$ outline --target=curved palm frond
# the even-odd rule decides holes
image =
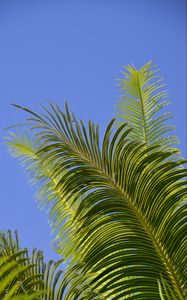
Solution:
[[[164,107],[168,105],[167,92],[163,88],[164,86],[162,77],[158,75],[157,71],[151,61],[143,65],[138,71],[134,66],[130,65],[126,66],[123,72],[124,78],[119,80],[122,94],[121,98],[117,106],[118,111],[116,115],[119,120],[117,123],[119,127],[124,121],[130,125],[128,126],[135,129],[128,135],[133,139],[144,142],[147,146],[152,145],[159,145],[162,150],[167,150],[172,145],[178,143],[178,139],[174,136],[167,136],[167,133],[173,130],[175,127],[167,122],[172,116],[170,112],[164,112],[160,115],[160,110],[163,110]]]
[[[71,199],[66,200],[66,198],[62,191],[56,188],[60,176],[54,176],[53,171],[53,162],[47,164],[38,153],[39,145],[33,141],[25,134],[22,136],[18,134],[16,135],[11,133],[8,139],[7,143],[9,148],[14,157],[18,157],[20,162],[25,166],[27,166],[26,169],[29,175],[29,180],[32,185],[36,185],[37,187],[36,199],[39,201],[39,206],[42,210],[47,208],[50,225],[52,229],[52,234],[55,235],[55,242],[53,246],[58,254],[66,260],[71,258],[75,256],[75,249],[72,236],[74,235],[75,228],[75,224],[73,224],[73,219],[75,216],[75,204],[72,204],[73,200]]]
[[[88,129],[71,114],[66,105],[66,115],[61,111],[57,105],[51,105],[52,111],[45,110],[45,114],[41,116],[25,108],[21,108],[34,115],[28,119],[32,122],[31,127],[36,130],[35,138],[39,148],[38,153],[44,162],[49,165],[53,162],[52,175],[59,179],[56,187],[65,195],[66,201],[72,197],[77,205],[75,217],[76,222],[80,224],[75,234],[76,245],[79,256],[84,263],[83,269],[84,273],[90,272],[98,275],[91,281],[92,289],[98,289],[101,294],[107,295],[107,299],[159,299],[158,281],[162,276],[175,295],[176,299],[185,299],[187,284],[185,271],[186,263],[185,257],[186,229],[185,215],[186,211],[186,204],[183,199],[186,194],[186,187],[185,183],[186,169],[178,168],[185,162],[179,159],[175,161],[170,160],[174,151],[166,152],[160,151],[158,146],[150,146],[145,148],[145,144],[127,138],[131,133],[131,129],[126,129],[126,124],[122,124],[113,134],[112,127],[115,120],[112,120],[108,126],[100,149],[98,128],[89,122]],[[79,199],[84,195],[82,201]]]
[[[61,190],[57,188],[57,183],[60,178],[53,173],[53,163],[45,162],[38,153],[39,147],[36,143],[32,142],[26,134],[22,136],[18,134],[17,135],[10,133],[7,144],[14,157],[18,157],[21,164],[25,165],[28,173],[31,184],[37,184],[38,190],[36,194],[37,199],[40,201],[40,206],[42,209],[46,207],[48,208],[49,218],[50,224],[52,228],[52,233],[56,233],[55,241],[57,241],[55,248],[56,252],[66,259],[68,259],[68,270],[64,275],[63,285],[64,284],[68,286],[68,292],[63,291],[66,299],[72,299],[76,289],[76,297],[80,297],[83,294],[92,297],[96,297],[93,299],[104,299],[105,295],[100,295],[97,289],[93,291],[89,285],[89,283],[94,276],[93,274],[81,274],[80,262],[76,249],[77,238],[75,240],[76,232],[81,224],[74,222],[75,214],[77,207],[77,203],[73,203],[74,197],[71,197],[67,200],[65,196]],[[60,291],[58,294],[62,296]],[[80,283],[82,287],[80,290]]]

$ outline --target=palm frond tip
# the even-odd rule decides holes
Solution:
[[[163,79],[153,65],[152,62],[148,62],[138,70],[134,66],[130,65],[126,66],[122,72],[124,78],[119,80],[119,84],[121,92],[121,97],[119,102],[118,102],[116,115],[118,119],[117,125],[124,121],[128,122],[130,127],[134,128],[130,135],[131,138],[144,142],[148,146],[152,144],[155,144],[160,146],[162,150],[167,150],[170,146],[178,143],[178,139],[174,135],[169,136],[168,133],[174,130],[174,126],[168,123],[172,117],[171,113],[164,110],[164,109],[169,103],[167,99],[168,95],[164,89]]]

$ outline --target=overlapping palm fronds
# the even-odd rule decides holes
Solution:
[[[173,151],[162,151],[155,143],[151,146],[132,139],[131,129],[124,122],[114,133],[113,126],[115,119],[111,121],[106,130],[104,138],[100,147],[98,127],[89,122],[88,127],[77,121],[74,115],[69,112],[67,105],[64,114],[57,105],[51,105],[51,110],[45,109],[44,114],[40,115],[25,108],[21,108],[33,115],[29,119],[32,129],[36,129],[35,142],[38,146],[37,152],[42,162],[50,166],[51,178],[57,180],[55,187],[64,198],[66,203],[71,207],[75,204],[73,221],[76,226],[76,230],[72,232],[71,239],[77,256],[83,264],[81,276],[92,273],[94,277],[90,284],[92,290],[98,292],[100,296],[104,295],[109,299],[128,299],[141,300],[160,299],[158,282],[163,278],[178,300],[185,300],[187,285],[185,269],[186,265],[186,224],[185,220],[186,206],[184,199],[186,192],[185,178],[187,169],[179,168],[184,162],[181,158],[172,162],[171,157]],[[16,146],[16,140],[12,140],[9,145],[11,151],[18,154]],[[58,205],[65,209],[64,200],[60,200]],[[163,298],[169,300],[167,295],[162,288]],[[27,155],[22,154],[22,159],[27,159]],[[79,295],[76,299],[82,299]],[[56,218],[54,205],[54,216]]]
[[[178,143],[177,137],[166,135],[173,130],[175,127],[167,122],[172,117],[171,113],[164,110],[164,107],[168,105],[167,93],[164,89],[163,79],[153,65],[152,62],[148,62],[138,70],[133,65],[129,65],[125,67],[123,72],[124,78],[119,80],[119,84],[121,91],[121,97],[117,107],[117,118],[119,118],[118,125],[122,124],[124,122],[128,122],[129,126],[134,129],[129,136],[133,139],[144,142],[147,146],[155,144],[160,146],[162,150],[167,150],[172,145]]]

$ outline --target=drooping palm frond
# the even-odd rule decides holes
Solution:
[[[123,72],[124,78],[119,80],[119,84],[122,94],[117,106],[118,111],[116,115],[119,120],[117,123],[119,126],[124,122],[128,122],[129,126],[135,129],[128,135],[133,139],[144,142],[147,146],[152,145],[159,145],[163,150],[167,150],[171,145],[179,143],[175,136],[168,136],[168,133],[172,131],[175,127],[168,123],[168,121],[172,116],[170,112],[165,112],[164,107],[168,105],[167,92],[163,88],[164,86],[162,77],[158,75],[158,72],[152,64],[152,62],[148,62],[138,70],[134,66],[130,65],[126,66]]]
[[[26,109],[21,108],[32,114],[31,121],[31,127],[36,130],[35,138],[39,148],[38,153],[44,162],[49,165],[53,162],[52,174],[58,179],[57,189],[61,191],[67,200],[72,197],[77,205],[75,217],[76,222],[80,224],[73,238],[77,241],[76,250],[84,264],[82,274],[89,272],[97,274],[91,284],[92,288],[107,295],[107,299],[136,299],[140,300],[159,299],[158,281],[162,277],[173,291],[176,299],[185,300],[187,285],[185,269],[186,265],[185,255],[186,231],[186,224],[185,220],[186,206],[184,199],[186,192],[185,180],[186,170],[177,167],[185,162],[181,160],[172,161],[170,157],[173,152],[163,152],[153,146],[146,147],[138,141],[127,138],[131,131],[124,123],[113,134],[112,130],[113,120],[108,126],[100,149],[98,128],[89,122],[88,129],[71,114],[66,105],[66,113],[62,112],[57,105],[51,105],[52,111],[47,111],[41,116]]]

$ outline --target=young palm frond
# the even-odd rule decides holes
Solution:
[[[160,115],[160,110],[163,110],[164,107],[168,105],[167,92],[163,88],[164,86],[162,77],[158,75],[157,71],[152,64],[152,62],[148,62],[137,71],[132,65],[128,65],[123,72],[124,78],[119,80],[122,95],[117,107],[118,111],[116,115],[120,120],[117,122],[119,126],[124,122],[128,122],[128,126],[135,129],[128,135],[133,139],[141,141],[147,145],[159,145],[162,150],[166,150],[172,145],[178,143],[176,136],[167,136],[166,134],[175,128],[167,122],[172,116],[170,112],[164,112]]]
[[[76,203],[75,220],[79,226],[74,235],[76,242],[76,250],[79,254],[80,260],[84,262],[82,275],[90,272],[97,275],[92,281],[92,288],[107,295],[107,299],[136,299],[140,300],[159,299],[158,279],[164,278],[178,300],[185,299],[187,284],[185,270],[186,262],[185,258],[186,226],[185,218],[186,206],[183,199],[186,192],[185,180],[186,170],[178,167],[185,162],[179,159],[172,162],[170,157],[174,151],[166,152],[160,151],[158,146],[149,146],[128,138],[131,133],[131,129],[126,129],[127,124],[122,124],[113,134],[112,127],[115,120],[111,121],[106,130],[102,145],[100,149],[98,128],[89,122],[88,129],[71,114],[66,105],[66,113],[62,112],[57,105],[51,105],[51,111],[45,110],[45,114],[41,116],[25,108],[21,108],[33,115],[29,119],[32,123],[31,127],[36,130],[35,138],[39,148],[38,153],[44,162],[52,167],[52,175],[59,180],[56,187],[64,196],[67,202],[70,198]],[[11,151],[15,151],[11,145]]]

